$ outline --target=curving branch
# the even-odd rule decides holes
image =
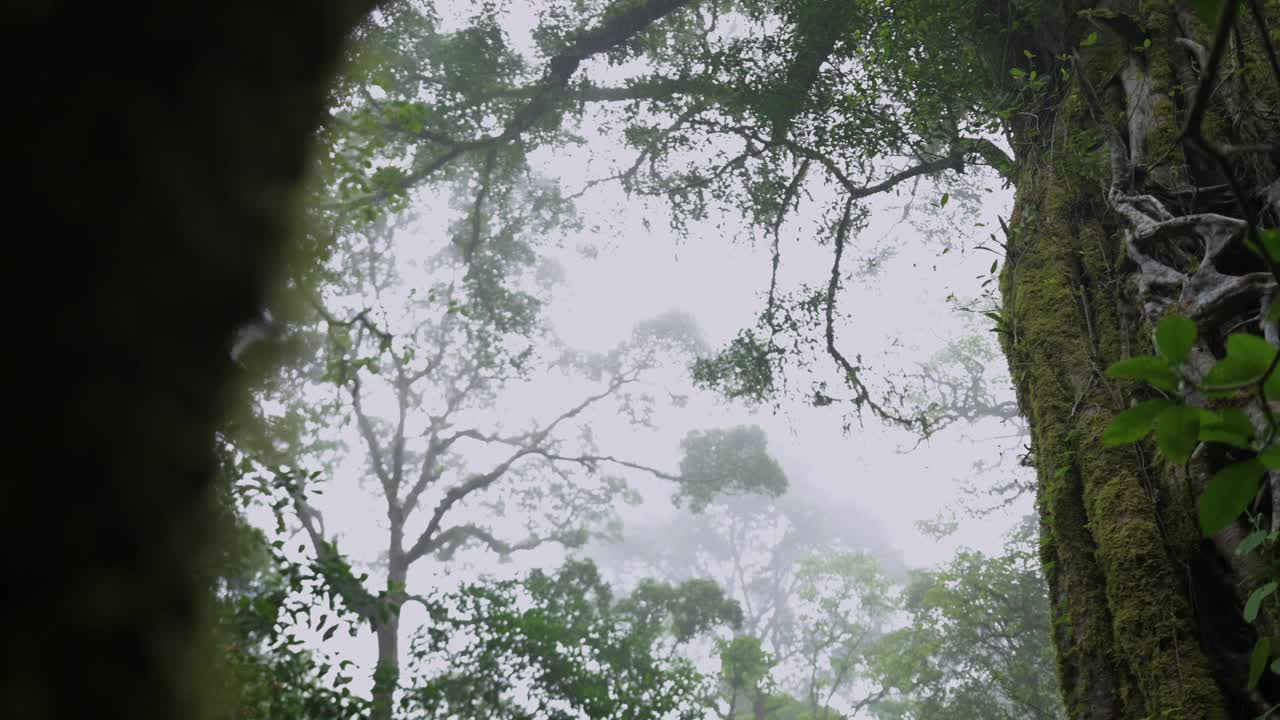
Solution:
[[[841,263],[851,224],[854,199],[850,196],[846,201],[834,239],[833,261],[824,303],[825,347],[828,354],[843,371],[847,385],[855,392],[852,401],[856,408],[866,407],[882,419],[908,428],[919,423],[915,419],[903,417],[885,408],[873,399],[870,391],[860,377],[862,368],[851,363],[836,345],[834,320],[837,304],[836,297],[841,285]]]
[[[600,23],[574,37],[563,51],[549,59],[541,82],[530,93],[527,101],[516,110],[500,132],[490,136],[464,141],[438,136],[433,139],[449,148],[382,190],[351,198],[345,201],[321,206],[326,208],[355,207],[385,200],[393,194],[411,189],[463,155],[479,150],[494,151],[501,146],[517,139],[545,116],[564,95],[570,79],[583,61],[622,46],[663,18],[689,4],[693,0],[648,0],[629,4],[624,10],[608,13]]]
[[[449,559],[460,548],[469,542],[478,541],[501,556],[507,556],[517,551],[533,549],[555,538],[548,537],[530,536],[523,540],[515,542],[504,541],[493,535],[491,531],[474,524],[468,524],[451,527],[438,533],[423,549],[424,554],[431,553],[439,554],[443,559]]]
[[[425,529],[406,553],[406,564],[410,564],[431,551],[441,530],[442,523],[451,509],[464,498],[487,489],[505,475],[514,465],[525,457],[552,452],[542,445],[559,425],[577,416],[598,402],[614,394],[617,390],[635,379],[633,374],[616,376],[605,390],[590,396],[560,414],[543,427],[515,438],[504,438],[471,430],[459,431],[445,441],[448,445],[464,437],[487,442],[499,442],[515,446],[515,450],[504,460],[487,472],[474,474],[459,484],[449,488],[434,509]],[[421,491],[415,486],[414,503]],[[425,487],[424,477],[429,479],[425,472],[419,483]]]
[[[357,428],[369,451],[372,469],[382,486],[389,505],[394,506],[398,504],[398,492],[393,475],[386,465],[387,454],[378,438],[371,418],[364,410],[361,391],[361,384],[357,374],[353,374],[349,388],[352,401],[352,408],[357,421]]]

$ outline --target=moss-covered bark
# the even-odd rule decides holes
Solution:
[[[334,0],[328,2],[111,4],[18,1],[4,9],[10,54],[9,153],[9,353],[17,398],[0,520],[9,561],[0,716],[7,718],[200,718],[212,687],[201,622],[205,586],[195,570],[207,544],[214,427],[225,413],[231,334],[257,313],[272,270],[295,219],[294,197],[343,40],[371,2]]]
[[[1105,449],[1101,434],[1124,405],[1130,389],[1102,375],[1106,366],[1122,357],[1137,338],[1124,311],[1128,302],[1117,266],[1123,251],[1114,227],[1107,227],[1100,193],[1080,190],[1085,180],[1031,166],[1024,172],[1010,231],[1006,286],[1007,350],[1025,411],[1031,423],[1043,526],[1043,558],[1050,587],[1061,686],[1070,712],[1081,718],[1136,718],[1171,710],[1170,717],[1227,718],[1224,701],[1198,648],[1185,574],[1174,558],[1174,548],[1195,538],[1169,538],[1161,524],[1157,470],[1150,467],[1141,449]]]
[[[1255,716],[1275,699],[1244,691],[1251,630],[1237,621],[1242,595],[1223,568],[1220,550],[1199,537],[1194,513],[1196,492],[1180,469],[1158,460],[1149,446],[1106,449],[1100,439],[1114,416],[1138,398],[1139,387],[1107,378],[1103,370],[1117,359],[1150,352],[1151,313],[1145,311],[1125,244],[1126,221],[1110,204],[1108,192],[1118,182],[1102,123],[1114,123],[1130,154],[1122,164],[1133,172],[1119,183],[1157,196],[1180,214],[1207,210],[1189,198],[1194,188],[1221,184],[1205,162],[1182,146],[1180,135],[1198,69],[1194,44],[1209,45],[1208,28],[1185,8],[1167,0],[1135,2],[1042,4],[1023,9],[1021,33],[1005,15],[1009,45],[992,65],[1000,72],[1025,63],[1018,42],[1026,43],[1052,78],[1010,122],[1019,168],[1015,209],[1008,225],[1008,257],[1002,279],[1005,348],[1023,411],[1030,421],[1043,527],[1043,559],[1049,583],[1061,690],[1072,718],[1231,718]],[[1274,165],[1263,160],[1248,181],[1252,192],[1275,180]],[[1230,125],[1221,119],[1231,99],[1215,102],[1213,126],[1220,140]],[[1276,115],[1263,115],[1235,127],[1232,132],[1269,122],[1280,138]],[[1245,60],[1260,53],[1258,45],[1242,39],[1238,49]],[[1092,88],[1101,107],[1091,109],[1081,79]],[[1068,58],[1078,48],[1078,66]]]

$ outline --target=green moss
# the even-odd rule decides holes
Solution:
[[[1010,255],[1002,281],[1006,316],[1012,320],[1004,341],[1021,402],[1031,424],[1039,481],[1039,502],[1046,539],[1041,551],[1050,587],[1060,684],[1072,715],[1107,713],[1117,717],[1157,716],[1226,719],[1225,703],[1198,643],[1186,588],[1172,558],[1195,541],[1189,534],[1170,539],[1163,534],[1159,512],[1147,489],[1147,471],[1136,449],[1107,450],[1100,439],[1132,388],[1107,380],[1101,371],[1137,342],[1121,317],[1120,240],[1102,224],[1104,160],[1090,158],[1075,164],[1025,161],[1011,226]],[[1067,143],[1096,143],[1098,136],[1075,90],[1065,96],[1056,122],[1066,129]]]
[[[1021,177],[1019,199],[1014,212],[1011,259],[1004,276],[1006,315],[1014,320],[1005,344],[1027,413],[1031,421],[1040,482],[1039,499],[1046,534],[1042,554],[1050,587],[1060,684],[1072,715],[1086,714],[1099,696],[1115,696],[1119,685],[1110,663],[1113,645],[1103,576],[1095,559],[1097,549],[1087,525],[1078,457],[1076,421],[1072,411],[1077,391],[1090,383],[1092,360],[1082,328],[1088,325],[1080,314],[1081,304],[1071,281],[1075,264],[1071,230],[1060,222],[1063,210],[1072,202],[1073,193],[1046,183],[1048,191],[1034,195],[1026,190],[1039,184],[1038,170],[1030,168]]]

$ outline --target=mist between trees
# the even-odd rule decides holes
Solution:
[[[224,540],[211,558],[189,552],[213,601],[220,671],[191,684],[155,650],[143,671],[164,681],[148,703],[163,718],[182,688],[218,686],[198,703],[223,718],[1267,718],[1280,706],[1276,560],[1280,241],[1280,75],[1276,0],[1154,0],[1147,2],[732,0],[573,1],[543,4],[386,2],[356,23],[314,139],[298,233],[255,320],[227,344],[243,401],[217,424],[216,518]],[[186,478],[203,472],[173,447],[205,447],[208,424],[173,408],[126,432],[95,421],[118,460],[166,417],[177,418],[163,458]],[[116,605],[141,637],[149,632],[138,608],[153,607],[186,633],[198,615],[181,590],[144,602],[123,582]],[[943,550],[940,561],[910,564],[903,527],[912,521]],[[137,577],[183,577],[157,553]],[[249,290],[213,327],[247,316]],[[224,389],[226,370],[210,364],[208,396]],[[688,265],[629,252],[646,242]],[[261,287],[268,261],[259,259],[245,287]],[[32,689],[22,707],[62,703]],[[81,620],[93,642],[107,621]]]

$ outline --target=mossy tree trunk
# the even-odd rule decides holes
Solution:
[[[1176,0],[1123,1],[1110,3],[1042,2],[1017,18],[994,8],[988,18],[1003,26],[992,64],[1001,81],[1031,97],[1011,120],[1013,146],[1019,161],[1014,211],[1006,229],[1008,255],[1003,274],[1002,338],[1023,411],[1029,420],[1043,533],[1042,557],[1049,585],[1060,687],[1072,718],[1252,718],[1280,700],[1280,686],[1267,679],[1257,692],[1246,691],[1248,662],[1257,631],[1241,619],[1240,609],[1254,579],[1232,555],[1234,537],[1209,541],[1199,535],[1195,506],[1207,472],[1188,472],[1158,457],[1150,445],[1105,448],[1101,437],[1115,415],[1145,396],[1137,384],[1105,376],[1108,365],[1128,356],[1151,353],[1151,328],[1165,313],[1189,314],[1203,335],[1192,359],[1211,364],[1229,330],[1267,334],[1260,313],[1273,284],[1254,281],[1267,267],[1244,250],[1240,231],[1219,255],[1206,251],[1206,238],[1225,223],[1243,226],[1241,204],[1229,189],[1223,169],[1182,135],[1214,36],[1211,24]],[[1228,162],[1261,226],[1275,226],[1280,208],[1275,142],[1280,136],[1277,82],[1263,50],[1256,18],[1245,3],[1218,71],[1204,126],[1210,142],[1240,146],[1272,144],[1272,149],[1231,154]],[[1216,286],[1234,293],[1228,302],[1209,302],[1193,288],[1213,264]],[[1278,4],[1259,0],[1258,7],[1277,28]],[[1191,465],[1222,465],[1225,459],[1201,453]]]

